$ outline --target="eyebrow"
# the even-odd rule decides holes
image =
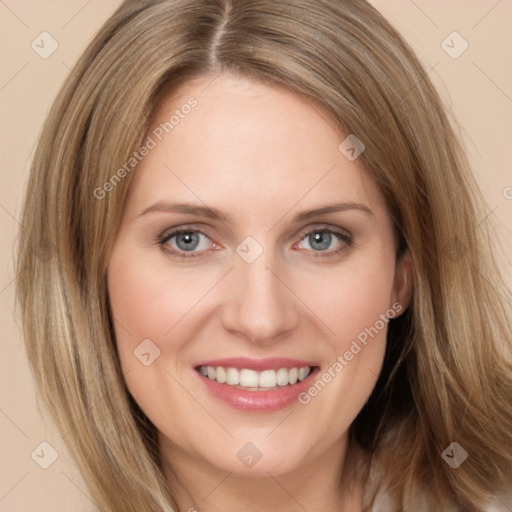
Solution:
[[[162,201],[158,201],[143,210],[138,214],[137,218],[156,212],[165,213],[178,213],[195,215],[215,220],[219,220],[226,223],[229,219],[223,212],[215,208],[197,205],[190,203]],[[353,210],[360,211],[372,217],[376,217],[369,207],[361,203],[347,202],[339,202],[323,207],[301,212],[295,218],[295,222],[303,221],[319,215],[324,214]]]

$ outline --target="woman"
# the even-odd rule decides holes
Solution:
[[[126,1],[100,31],[75,68],[50,113],[34,159],[20,235],[18,292],[29,356],[42,394],[60,427],[101,511],[321,510],[490,510],[492,498],[507,493],[512,477],[510,329],[505,300],[508,294],[494,263],[483,219],[485,208],[439,98],[419,62],[394,29],[366,1]],[[47,240],[56,248],[50,258],[37,258],[38,241]]]

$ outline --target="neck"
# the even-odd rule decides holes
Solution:
[[[296,512],[300,510],[311,512],[362,512],[364,483],[355,468],[344,467],[347,444],[346,438],[335,447],[312,458],[307,458],[302,465],[290,472],[278,475],[265,471],[258,475],[253,475],[224,471],[201,458],[197,458],[184,451],[163,437],[160,441],[163,464],[163,470],[180,512],[222,512],[234,510],[244,510],[244,512],[259,512],[263,510],[278,510],[282,512]]]

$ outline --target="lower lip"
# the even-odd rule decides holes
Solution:
[[[276,390],[266,391],[251,391],[243,390],[224,384],[219,383],[208,378],[196,371],[196,372],[211,394],[220,399],[235,409],[247,412],[254,411],[264,412],[280,410],[298,401],[299,394],[306,391],[310,385],[311,379],[317,372],[320,368],[315,367],[308,376],[302,381],[296,383]]]

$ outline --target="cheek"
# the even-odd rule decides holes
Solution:
[[[133,355],[133,351],[141,341],[148,338],[153,340],[162,348],[163,341],[172,339],[172,332],[201,299],[211,285],[207,275],[202,272],[182,272],[166,267],[163,263],[149,264],[145,258],[136,255],[129,257],[118,257],[114,254],[109,266],[108,283],[110,302],[115,322],[115,330],[120,354],[125,360]],[[178,348],[179,339],[173,340],[173,348]]]
[[[308,305],[318,315],[319,324],[326,325],[332,335],[325,336],[324,355],[325,363],[312,386],[301,398],[301,402],[318,420],[318,429],[325,425],[331,425],[332,429],[327,435],[334,436],[348,427],[371,394],[380,372],[385,351],[387,330],[389,318],[393,318],[399,311],[394,308],[391,300],[394,274],[394,260],[391,251],[375,251],[375,253],[351,260],[349,264],[340,266],[336,273],[330,272],[323,280],[319,274],[315,276],[317,285],[313,288],[311,280],[300,290]]]
[[[148,275],[147,271],[141,272],[136,261],[127,259],[123,261],[116,260],[109,266],[108,283],[110,302],[113,315],[118,346],[121,358],[126,360],[126,355],[131,353],[144,339],[153,339],[156,334],[164,330],[167,319],[162,315],[157,306],[159,290],[155,289],[155,284]]]
[[[108,271],[108,285],[110,302],[115,324],[116,341],[121,364],[127,387],[137,403],[158,429],[175,434],[176,440],[183,444],[187,443],[187,436],[181,435],[186,429],[180,427],[180,418],[191,416],[189,408],[196,404],[173,377],[183,382],[181,371],[187,368],[187,359],[183,355],[189,341],[195,337],[198,327],[193,322],[195,310],[194,305],[208,290],[208,276],[200,278],[189,273],[169,270],[164,264],[148,264],[147,258],[137,256],[136,252],[127,252],[118,247],[111,260]]]
[[[366,255],[352,258],[346,265],[341,265],[335,270],[329,269],[304,280],[299,292],[309,307],[328,328],[331,333],[330,344],[336,355],[342,353],[349,348],[352,341],[377,323],[378,331],[385,331],[380,321],[381,315],[385,315],[392,305],[392,297],[395,261],[391,255],[387,255],[387,251],[376,251]]]

